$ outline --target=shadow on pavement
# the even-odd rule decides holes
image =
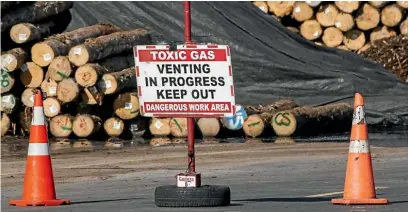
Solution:
[[[391,201],[388,203],[393,204],[406,203],[408,203],[408,201]]]
[[[71,202],[71,205],[80,204],[98,203],[105,202],[123,201],[131,200],[134,200],[145,199],[143,198],[121,198],[123,199],[118,199],[102,200],[97,200],[83,201],[79,201]]]
[[[235,200],[233,201],[240,202],[321,202],[326,201],[330,202],[333,198],[334,197],[295,197],[293,198],[263,198],[249,199]],[[336,198],[335,196],[334,198]]]

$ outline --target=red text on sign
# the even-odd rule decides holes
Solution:
[[[186,112],[191,113],[189,112],[210,113],[221,113],[232,112],[231,102],[209,102],[205,103],[183,102],[176,103],[170,102],[162,102],[158,103],[154,102],[144,102],[144,104],[145,112],[149,113],[170,112]]]

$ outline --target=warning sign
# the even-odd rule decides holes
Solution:
[[[134,50],[138,91],[140,106],[140,113],[144,116],[151,117],[155,116],[190,117],[228,117],[234,115],[235,105],[234,91],[230,51],[228,46],[224,45],[191,45],[178,45],[176,50],[170,51],[170,45],[146,45],[136,46]]]

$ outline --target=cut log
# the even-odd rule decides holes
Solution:
[[[98,90],[96,86],[89,86],[91,87],[86,87],[81,94],[81,97],[84,102],[89,105],[102,105],[104,94]]]
[[[61,114],[51,118],[49,125],[49,129],[52,135],[58,138],[65,138],[69,136],[71,134],[72,130],[73,123],[74,117],[68,114]]]
[[[264,12],[267,13],[269,12],[269,9],[267,3],[263,1],[257,1],[253,2],[253,4],[254,5]]]
[[[11,114],[15,109],[17,101],[15,95],[11,93],[6,93],[1,95],[1,100],[0,111],[7,114]]]
[[[323,33],[322,40],[324,44],[328,47],[336,47],[340,45],[343,41],[343,32],[338,29],[334,27],[329,27],[328,29],[327,27]]]
[[[15,48],[8,51],[1,55],[1,69],[5,69],[6,71],[11,72],[15,71],[17,69],[21,68],[21,66],[25,63],[28,58],[28,56],[25,50],[21,48]]]
[[[391,29],[386,26],[381,26],[383,27],[378,27],[373,30],[370,34],[370,42],[372,43],[377,40],[394,36],[398,35],[397,34],[394,30]]]
[[[343,39],[343,43],[348,49],[353,50],[357,50],[363,47],[366,41],[366,39],[364,33],[356,29],[354,29],[345,33]]]
[[[75,73],[75,78],[78,84],[84,87],[92,86],[95,85],[102,75],[106,73],[117,72],[130,67],[134,67],[134,58],[133,54],[129,54],[125,55],[122,55],[110,57],[100,61],[97,63],[89,63],[79,67]]]
[[[408,9],[408,1],[396,1],[399,6],[403,8]]]
[[[104,74],[98,83],[98,90],[99,90],[105,94],[111,94],[116,93],[120,91],[125,88],[136,88],[137,83],[136,80],[136,73],[134,67],[126,69],[125,69],[119,72],[110,73]]]
[[[70,76],[72,72],[71,64],[67,56],[57,56],[59,57],[55,57],[51,62],[48,68],[48,72],[47,73],[50,78],[58,82],[61,81],[66,78],[70,77]]]
[[[291,14],[293,7],[295,3],[294,1],[268,1],[267,4],[269,8],[269,11],[278,17],[283,17]]]
[[[285,28],[287,28],[287,29],[298,34],[300,33],[300,30],[298,28],[289,26]]]
[[[335,27],[339,29],[343,32],[346,32],[352,29],[355,25],[354,19],[352,15],[347,13],[339,13],[336,18],[335,21]]]
[[[187,137],[188,132],[187,127],[187,118],[171,118],[169,125],[170,125],[170,134],[175,137],[182,138]]]
[[[280,111],[284,110],[288,110],[299,106],[293,100],[287,99],[283,99],[272,103],[273,104],[259,105],[258,107],[250,106],[246,107],[246,110],[250,110],[253,111],[258,114],[259,113],[261,117],[264,121],[266,123],[270,123],[274,114]]]
[[[23,135],[24,133],[28,133],[30,132],[30,128],[33,117],[32,107],[24,107],[24,110],[20,111],[19,114],[19,124],[22,130],[23,130]]]
[[[363,47],[358,50],[357,53],[360,54],[365,51],[369,49],[371,46],[369,43],[366,43]]]
[[[67,55],[71,47],[83,43],[87,39],[109,34],[120,31],[120,28],[112,25],[106,24],[98,24],[86,27],[77,29],[72,31],[60,34],[55,35],[48,38],[44,41],[36,44],[32,47],[31,52],[32,61],[42,67],[48,66],[55,57]]]
[[[125,53],[132,52],[134,46],[138,45],[149,44],[150,42],[150,35],[147,30],[143,29],[138,29],[129,31],[118,32],[103,36],[97,37],[98,38],[89,39],[83,44],[75,46],[69,51],[69,59],[75,66],[80,66],[115,55]]]
[[[72,17],[70,11],[66,10],[54,16],[49,17],[45,20],[37,23],[20,23],[13,26],[10,31],[10,37],[14,42],[19,44],[35,42],[39,41],[53,34],[63,32],[67,27],[71,21]]]
[[[14,85],[15,81],[14,77],[12,73],[10,73],[4,69],[1,69],[0,81],[1,87],[1,93],[4,93],[10,91]]]
[[[5,136],[5,135],[8,131],[10,129],[11,123],[10,119],[7,114],[2,112],[1,115],[1,123],[0,121],[1,129],[1,137]]]
[[[369,1],[369,4],[374,7],[378,9],[382,8],[390,2],[387,1]]]
[[[365,3],[358,11],[355,19],[357,27],[361,30],[365,31],[376,28],[380,22],[380,14],[376,8],[367,3]]]
[[[263,133],[265,126],[263,119],[259,115],[255,114],[254,115],[247,116],[249,117],[244,121],[243,129],[246,135],[250,137],[257,137],[261,135]]]
[[[341,45],[336,48],[347,51],[352,51],[345,45]]]
[[[318,21],[314,20],[308,20],[304,22],[303,22],[300,27],[300,32],[302,36],[308,40],[313,40],[317,39],[321,36],[322,32],[322,30],[321,26]]]
[[[343,12],[347,13],[351,13],[355,11],[359,8],[360,2],[358,1],[335,1],[335,6],[340,10]]]
[[[128,121],[128,129],[132,135],[132,139],[134,139],[142,137],[145,135],[149,126],[149,122],[148,122],[150,118],[138,116],[138,117],[135,118]]]
[[[399,29],[400,29],[400,33],[406,35],[408,35],[408,17],[402,22],[401,23]]]
[[[304,2],[296,2],[296,3],[294,6],[292,13],[292,18],[293,18],[299,22],[302,22],[308,20],[312,18],[314,14],[313,8],[306,3]]]
[[[72,102],[78,98],[79,92],[79,87],[78,85],[73,78],[67,78],[58,83],[57,90],[57,96],[58,100],[60,100],[62,104],[69,103],[67,102]]]
[[[350,105],[342,103],[332,104],[323,106],[315,107],[304,106],[285,111],[278,112],[273,118],[272,127],[277,136],[305,135],[316,135],[323,132],[327,133],[330,132],[343,132],[349,129],[351,125],[353,114],[353,109]]]
[[[41,84],[41,91],[45,93],[47,97],[53,97],[57,96],[57,89],[58,83],[52,79],[46,77],[46,78]]]
[[[305,1],[308,5],[314,8],[320,5],[321,1]]]
[[[56,98],[52,97],[48,97],[43,101],[44,115],[47,117],[53,117],[59,114],[61,110],[61,106],[59,102]]]
[[[221,127],[220,121],[216,118],[200,118],[199,120],[198,118],[197,125],[199,130],[204,138],[211,137],[216,137],[220,131]]]
[[[121,119],[114,117],[112,117],[108,119],[104,122],[104,129],[107,134],[112,137],[116,137],[120,136],[123,132],[124,128],[124,123]]]
[[[113,103],[113,108],[116,115],[120,118],[125,120],[129,120],[135,118],[139,113],[139,102],[138,97],[136,92],[131,92],[127,93],[119,94]]]
[[[41,67],[36,64],[32,62],[26,62],[21,68],[20,79],[23,84],[27,87],[33,88],[40,87],[44,79],[44,71]]]
[[[170,124],[170,118],[159,118],[156,117],[152,118],[150,123],[149,125],[149,129],[152,135],[157,136],[167,136],[171,133]]]
[[[26,88],[23,92],[21,98],[22,103],[26,106],[29,107],[33,107],[34,105],[34,99],[33,95],[35,90],[37,89],[34,88]]]
[[[381,14],[381,23],[385,25],[385,26],[392,27],[396,26],[403,20],[405,13],[405,9],[404,9],[396,4],[391,4],[382,9]]]
[[[68,10],[73,6],[73,1],[38,1],[33,4],[28,5],[17,9],[12,12],[5,14],[2,18],[1,31],[3,32],[7,29],[16,24],[26,22],[33,23],[38,22],[47,18],[47,17],[55,15],[63,11]]]
[[[339,11],[335,5],[333,4],[326,4],[328,5],[323,5],[319,7],[319,9],[316,14],[316,19],[320,24],[322,26],[327,27],[334,26],[336,18],[339,13]]]
[[[72,130],[75,135],[81,138],[84,138],[89,136],[99,131],[101,127],[102,119],[99,118],[99,117],[87,114],[79,114],[74,118]]]

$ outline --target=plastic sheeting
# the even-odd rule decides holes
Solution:
[[[318,46],[287,29],[269,15],[264,13],[249,2],[215,2],[191,2],[192,16],[192,30],[193,40],[202,43],[209,43],[228,44],[231,49],[236,99],[237,104],[266,104],[282,98],[293,98],[298,104],[321,105],[334,102],[347,102],[352,104],[355,91],[364,94],[368,116],[367,120],[369,124],[389,124],[408,125],[408,85],[401,81],[379,65],[369,61],[354,53]],[[71,10],[73,19],[68,28],[70,30],[100,22],[115,24],[125,29],[131,29],[142,27],[150,29],[155,42],[183,41],[184,26],[183,2],[118,2],[76,2]]]

